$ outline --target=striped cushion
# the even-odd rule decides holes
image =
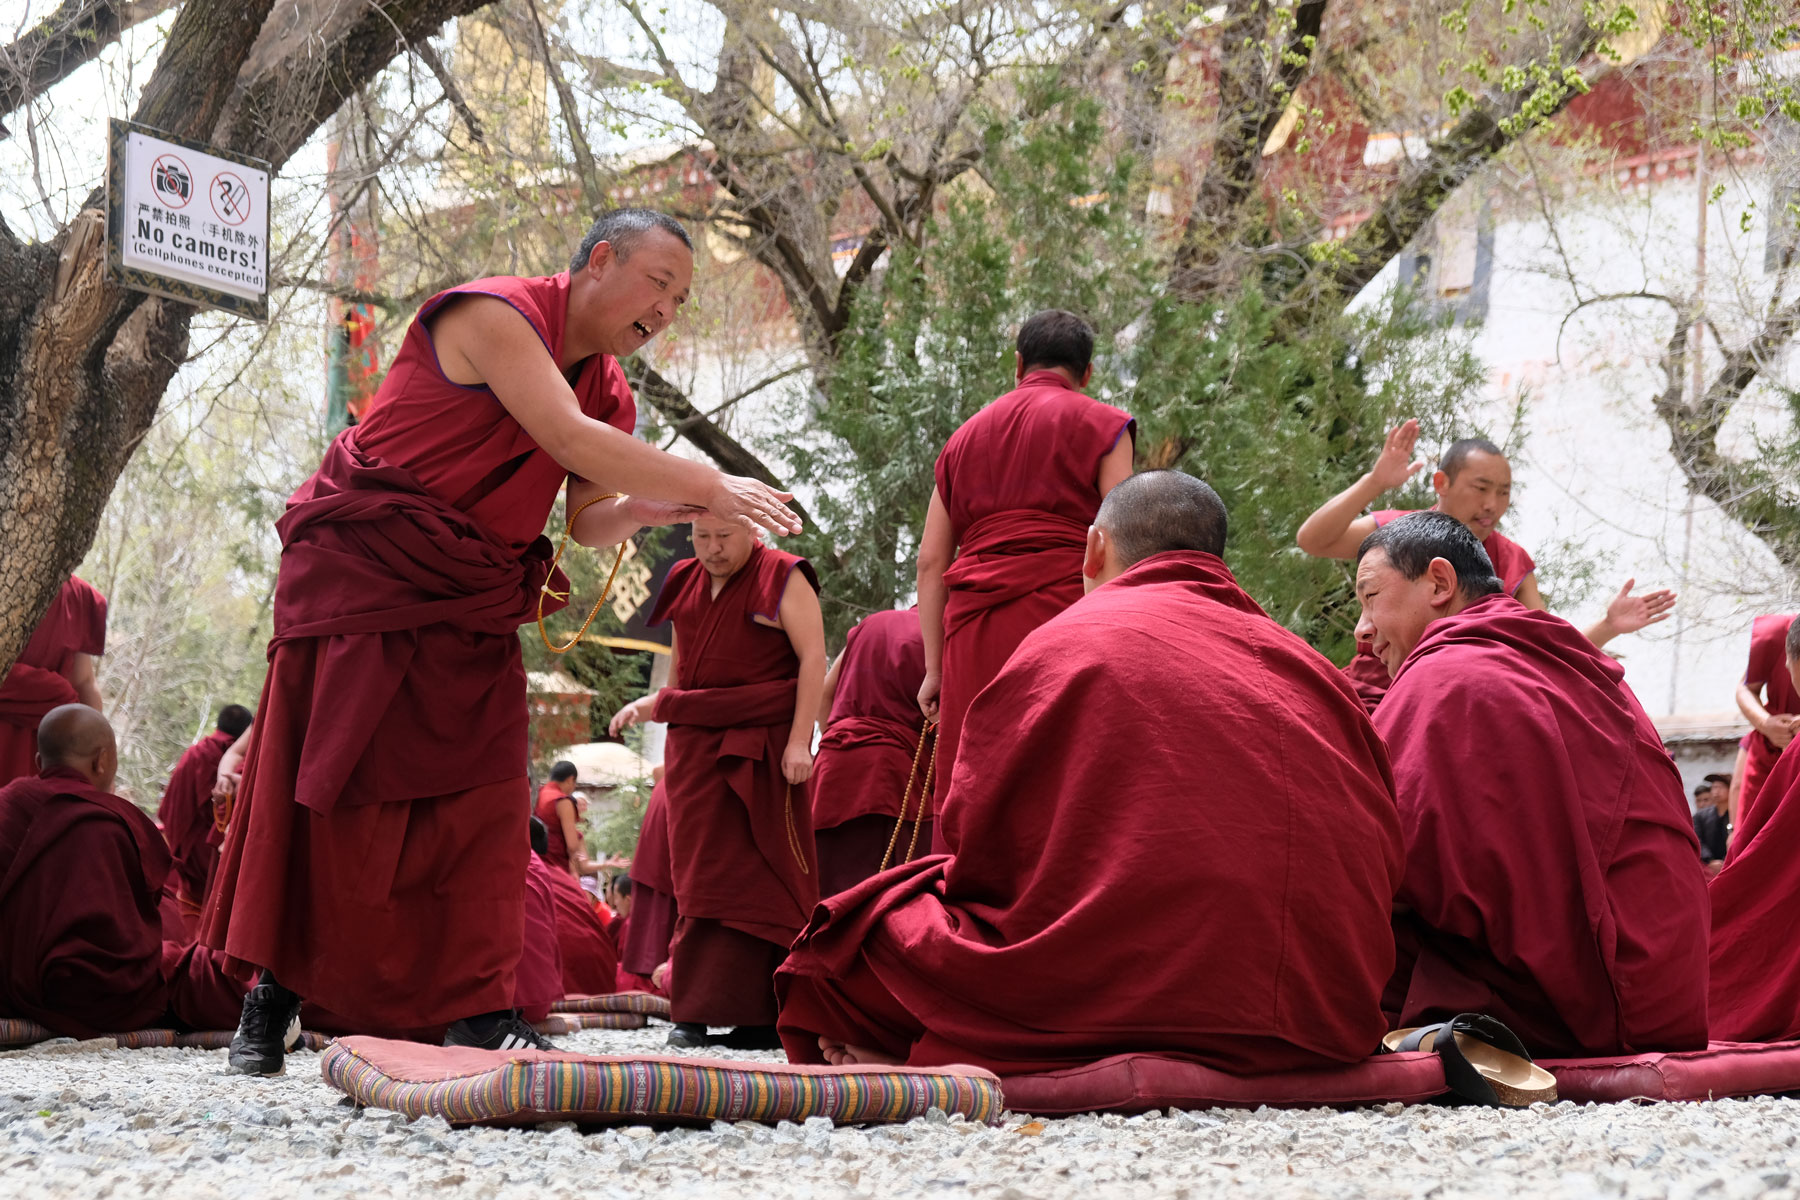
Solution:
[[[326,1080],[362,1105],[394,1110],[413,1117],[435,1114],[454,1124],[522,1124],[564,1121],[587,1123],[647,1121],[705,1124],[715,1120],[794,1121],[822,1115],[839,1124],[904,1122],[935,1108],[978,1122],[997,1123],[1004,1106],[998,1078],[977,1068],[828,1068],[690,1058],[592,1056],[561,1052],[488,1051],[459,1047],[438,1047],[366,1037],[340,1038],[323,1056],[320,1067]]]
[[[222,1049],[228,1047],[234,1031],[204,1031],[185,1033],[170,1029],[146,1029],[109,1035],[119,1049],[169,1048]],[[0,1046],[27,1046],[61,1036],[37,1022],[17,1018],[0,1018]],[[299,1046],[304,1049],[316,1051],[329,1044],[331,1038],[309,1031],[304,1031]]]
[[[551,1011],[555,1013],[627,1013],[669,1019],[670,1002],[667,998],[643,992],[626,992],[601,995],[571,995],[551,1004]],[[611,1026],[618,1028],[630,1028],[639,1026]]]
[[[647,1024],[646,1018],[639,1014],[627,1012],[552,1012],[545,1020],[534,1025],[538,1032],[547,1036],[556,1036],[575,1032],[584,1029],[643,1029]]]
[[[28,1019],[0,1017],[0,1046],[19,1046],[30,1045],[56,1037],[55,1033],[42,1025]]]

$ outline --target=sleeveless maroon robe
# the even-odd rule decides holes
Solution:
[[[1081,562],[1087,532],[1102,499],[1098,486],[1099,462],[1136,427],[1130,414],[1086,397],[1053,371],[1037,371],[970,418],[948,441],[934,466],[937,491],[951,522],[958,555],[944,576],[947,589],[939,714],[937,798],[948,794],[965,715],[975,696],[996,676],[1025,635],[1082,597]]]
[[[551,551],[541,531],[568,474],[506,412],[488,388],[452,384],[438,368],[427,319],[457,295],[495,295],[525,315],[553,358],[563,346],[569,277],[485,279],[433,297],[415,319],[365,421],[336,438],[318,472],[296,492],[278,526],[283,541],[269,670],[203,936],[245,974],[263,966],[310,1004],[330,1008],[363,1033],[426,1031],[463,1017],[512,1007],[524,933],[528,844],[527,710],[517,626],[534,618]],[[635,412],[621,369],[609,356],[593,356],[579,364],[573,388],[584,414],[629,431]]]
[[[36,775],[36,731],[43,717],[53,708],[80,700],[74,688],[63,675],[76,652],[97,656],[104,652],[107,605],[105,597],[90,584],[75,575],[66,580],[0,686],[0,784]]]
[[[757,614],[774,620],[789,577],[797,568],[816,590],[817,578],[807,561],[758,542],[745,565],[712,597],[710,577],[693,558],[672,567],[648,623],[674,622],[678,679],[659,693],[652,719],[668,723],[664,780],[676,901],[680,916],[672,951],[672,1017],[676,1022],[754,1026],[774,1024],[772,974],[819,897],[807,786],[788,787],[780,767],[794,717],[799,661],[785,632],[755,622]]]
[[[65,1036],[88,1037],[172,1024],[201,1030],[235,1026],[245,988],[226,977],[204,948],[165,939],[159,906],[172,863],[161,835],[149,818],[127,801],[94,788],[74,772],[59,770],[14,781],[0,790],[0,1014],[34,1020]]]
[[[1710,1034],[1715,1040],[1751,1042],[1785,1041],[1800,1038],[1800,942],[1800,738],[1785,748],[1765,779],[1759,805],[1745,813],[1724,868],[1709,884],[1712,914],[1709,997]]]
[[[932,821],[917,814],[935,810],[923,786],[931,749],[918,755],[922,722],[916,698],[924,676],[924,649],[917,609],[876,612],[849,629],[840,659],[832,708],[816,754],[810,785],[818,851],[821,896],[835,894],[878,872],[891,839],[895,842],[892,864],[905,861],[917,824],[917,853],[928,853],[932,843]],[[913,780],[905,823],[894,837],[910,776]]]
[[[1176,1053],[1234,1073],[1259,1073],[1358,1061],[1374,1051],[1386,1027],[1379,1001],[1394,958],[1388,915],[1402,872],[1400,833],[1385,751],[1351,690],[1327,660],[1262,613],[1216,556],[1179,551],[1146,558],[1028,636],[969,712],[964,749],[939,825],[951,852],[892,869],[824,902],[776,978],[783,999],[779,1027],[792,1061],[820,1062],[819,1035],[895,1054],[915,1066],[969,1063],[1006,1073],[1053,1069],[1132,1052]]]
[[[1800,693],[1796,692],[1786,664],[1786,638],[1795,614],[1774,614],[1757,617],[1753,623],[1747,670],[1743,682],[1754,691],[1761,688],[1767,711],[1772,714],[1800,714]],[[1749,825],[1766,778],[1783,752],[1759,732],[1752,730],[1744,741],[1746,754],[1739,796],[1739,825]],[[1733,847],[1743,844],[1741,834],[1734,838]]]
[[[655,782],[629,872],[632,883],[631,914],[619,939],[620,990],[653,990],[649,980],[657,967],[668,960],[678,918],[668,830],[668,809],[664,781]]]
[[[1704,877],[1681,778],[1653,725],[1623,680],[1623,668],[1565,621],[1497,594],[1430,624],[1373,717],[1392,757],[1406,844],[1406,876],[1395,921],[1400,962],[1387,1000],[1400,1025],[1414,1025],[1467,1012],[1486,1012],[1509,1026],[1535,1055],[1608,1055],[1701,1048],[1708,1042],[1706,994],[1707,914]]]
[[[572,856],[564,838],[561,820],[556,808],[557,801],[567,800],[574,806],[578,831],[585,807],[583,801],[573,795],[565,795],[552,783],[546,783],[538,789],[533,813],[544,823],[548,847],[545,856],[547,862],[566,873],[572,873]]]
[[[1525,549],[1496,531],[1485,537],[1482,544],[1507,596],[1515,596],[1524,579],[1535,570],[1535,560]],[[1343,669],[1371,714],[1391,684],[1386,667],[1365,644],[1359,644],[1350,662]],[[1379,510],[1372,514],[1378,528],[1392,520],[1419,511],[1437,511],[1433,510]]]
[[[211,793],[216,781],[219,762],[236,738],[217,729],[187,748],[172,770],[156,814],[174,862],[175,875],[184,909],[199,913],[217,866],[219,854]]]

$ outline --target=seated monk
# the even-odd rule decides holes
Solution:
[[[76,702],[51,709],[37,729],[39,775],[18,778],[0,790],[0,1014],[37,1021],[61,1035],[83,1037],[173,1024],[196,1029],[225,1029],[234,1026],[247,988],[224,975],[216,958],[204,947],[164,939],[159,906],[173,862],[161,834],[146,813],[110,792],[118,765],[112,726],[96,709]]]
[[[1508,1025],[1534,1054],[1572,1056],[1698,1049],[1707,1045],[1707,905],[1697,843],[1677,769],[1616,663],[1565,621],[1506,596],[1479,541],[1453,516],[1427,512],[1402,517],[1373,532],[1360,547],[1355,587],[1363,612],[1356,631],[1394,676],[1373,721],[1388,745],[1406,840],[1406,873],[1394,921],[1399,963],[1385,1003],[1398,1025],[1410,1026],[1481,1011]]]
[[[1351,687],[1325,658],[1263,614],[1223,564],[1227,517],[1217,494],[1196,478],[1158,470],[1125,479],[1101,503],[1083,553],[1086,596],[1030,633],[970,708],[940,828],[950,852],[889,870],[823,902],[777,975],[782,1043],[795,1062],[974,1064],[1005,1073],[1054,1069],[1130,1052],[1177,1052],[1226,1071],[1251,1074],[1358,1061],[1375,1051],[1386,1026],[1378,1002],[1393,961],[1388,917],[1401,873],[1400,835],[1385,753]]]

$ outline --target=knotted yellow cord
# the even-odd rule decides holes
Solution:
[[[906,858],[902,862],[911,862],[914,856],[925,812],[926,801],[931,794],[932,779],[934,774],[937,744],[935,736],[936,723],[927,719],[922,726],[918,745],[903,795],[900,813],[879,868],[884,871],[890,865],[901,828],[907,821],[907,810],[910,804],[913,785],[918,775],[919,764],[924,754],[925,743],[929,739],[932,747],[931,756],[927,764],[919,799],[918,813],[913,819],[913,831]]]
[[[544,644],[553,654],[564,654],[579,643],[607,600],[622,561],[628,539],[620,543],[611,569],[605,583],[602,594],[574,637],[566,644],[559,647],[550,642],[544,623],[544,599],[546,595],[564,601],[570,599],[570,593],[555,592],[549,583],[559,566],[577,518],[589,507],[604,500],[623,498],[621,493],[609,493],[592,498],[581,505],[568,519],[563,537],[551,564],[539,597],[537,609],[537,624]]]

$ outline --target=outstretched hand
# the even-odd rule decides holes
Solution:
[[[626,729],[639,724],[643,719],[643,706],[645,698],[641,698],[625,705],[614,714],[609,723],[608,730],[610,736],[617,737]]]
[[[1632,595],[1635,579],[1628,579],[1607,607],[1607,621],[1617,633],[1632,633],[1671,617],[1678,594],[1668,588]]]
[[[1425,460],[1413,460],[1419,434],[1419,422],[1415,419],[1409,419],[1386,434],[1383,448],[1369,474],[1369,478],[1385,491],[1401,487],[1414,477],[1427,465]]]
[[[706,507],[713,516],[726,519],[735,519],[749,527],[760,526],[776,536],[799,534],[803,529],[798,517],[786,504],[793,499],[793,494],[780,491],[759,480],[746,477],[722,475],[716,488]]]

